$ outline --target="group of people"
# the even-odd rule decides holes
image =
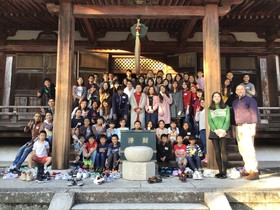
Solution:
[[[204,157],[203,161],[207,162],[205,109],[208,113],[208,122],[211,130],[209,138],[213,141],[216,159],[219,170],[216,178],[225,178],[227,167],[227,139],[229,135],[228,131],[231,124],[236,126],[236,136],[240,152],[244,159],[246,172],[249,180],[258,178],[257,165],[253,143],[253,138],[257,121],[257,105],[252,96],[256,93],[253,84],[249,83],[249,75],[244,75],[244,82],[236,87],[233,82],[233,74],[229,71],[221,91],[213,93],[210,107],[205,108],[204,89],[204,79],[202,70],[195,76],[184,73],[178,74],[174,77],[170,74],[165,74],[160,70],[154,75],[153,71],[147,71],[147,76],[141,75],[133,79],[131,70],[126,70],[126,77],[121,81],[111,73],[103,73],[103,82],[99,82],[99,75],[95,74],[88,77],[88,84],[84,85],[84,79],[80,76],[72,89],[73,101],[73,110],[71,114],[71,134],[77,162],[82,158],[84,163],[84,168],[94,169],[102,172],[105,168],[117,170],[120,159],[121,130],[156,130],[157,158],[158,162],[168,162],[173,151],[180,166],[185,166],[188,162],[193,169],[201,169],[200,157]],[[44,123],[37,119],[42,118],[38,112],[34,117],[34,121],[29,123],[26,129],[32,129],[32,142],[25,145],[20,149],[13,165],[18,168],[32,149],[32,145],[38,138],[40,130],[45,130],[49,145],[52,139],[50,126],[42,127],[46,120],[51,121],[49,116],[54,115],[54,98],[53,85],[49,79],[45,79],[42,91],[37,93],[38,98],[45,94],[48,98],[49,110],[42,110],[46,117]],[[36,161],[36,156],[42,159],[42,154],[35,154],[29,158]],[[196,143],[199,137],[201,141],[201,149]],[[46,166],[50,163],[45,156],[43,156]],[[249,144],[248,133],[245,129],[251,129]]]

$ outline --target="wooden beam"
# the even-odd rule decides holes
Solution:
[[[58,40],[57,45],[57,58],[56,81],[56,100],[55,109],[56,111],[54,119],[53,138],[53,150],[52,169],[67,169],[69,164],[70,135],[70,123],[71,121],[69,113],[71,113],[72,96],[71,92],[72,86],[73,58],[74,52],[74,26],[75,20],[73,16],[72,4],[67,2],[61,2],[59,6]]]
[[[194,27],[198,20],[196,19],[190,19],[192,20],[188,20],[183,29],[180,35],[179,39],[180,45],[181,47],[185,46],[186,43]]]
[[[205,99],[205,106],[209,107],[211,101],[211,97],[214,92],[220,92],[221,88],[221,77],[220,54],[219,31],[219,26],[218,5],[205,5],[205,16],[203,20],[203,57],[204,77],[205,85],[204,89]],[[211,140],[207,140],[207,149],[208,167],[212,168],[216,168],[215,154]],[[208,138],[210,129],[207,122],[206,131],[206,135]],[[206,123],[208,120],[208,112],[206,112]]]
[[[95,35],[92,27],[88,19],[84,18],[80,20],[80,25],[81,23],[82,28],[88,39],[90,44],[95,46],[97,43],[97,39]]]

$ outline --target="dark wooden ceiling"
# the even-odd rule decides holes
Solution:
[[[46,2],[58,3],[58,0],[0,0],[0,28],[2,32],[2,36],[12,36],[18,30],[39,30],[50,31],[57,30],[58,26],[58,18],[55,14],[51,14],[46,7]],[[260,36],[271,27],[274,31],[278,31],[280,23],[280,0],[244,0],[240,5],[232,5],[231,10],[228,14],[220,18],[220,30],[233,32],[236,31],[252,31],[259,32]],[[107,31],[124,31],[129,32],[132,25],[136,23],[137,19],[123,18],[102,18],[76,19],[75,26],[75,30],[80,32],[82,36],[89,38],[88,33],[90,29],[97,37],[104,37]],[[202,30],[202,19],[142,19],[141,22],[145,24],[149,29],[149,31],[168,31],[171,37],[176,37],[179,39],[186,39],[191,36],[194,32]],[[149,5],[172,6],[182,6],[199,5],[203,4],[204,0],[144,0],[144,4]],[[73,4],[92,5],[131,5],[140,0],[73,0]]]

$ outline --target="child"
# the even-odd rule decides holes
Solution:
[[[178,135],[179,135],[179,130],[177,126],[176,128],[176,122],[172,121],[170,124],[170,128],[169,126],[168,130],[167,134],[168,132],[168,137],[172,148],[173,148],[174,142],[175,142]]]
[[[204,98],[201,98],[200,101],[200,106],[202,107],[198,107],[196,112],[195,119],[199,123],[200,139],[203,147],[203,151],[205,155],[205,158],[201,161],[205,163],[207,163],[208,162],[207,157],[206,139],[206,131],[205,114],[205,102]]]
[[[168,142],[168,136],[167,134],[163,134],[161,135],[161,139],[159,143],[158,145],[157,143],[157,161],[160,162],[169,163],[170,158],[172,149],[171,148],[170,144]]]
[[[39,140],[36,141],[33,146],[32,151],[33,149],[32,156],[32,160],[35,162],[40,163],[44,163],[44,170],[46,170],[48,165],[50,165],[51,161],[52,158],[48,156],[50,146],[49,145],[48,141],[44,140],[46,139],[46,131],[42,130],[39,134]],[[32,166],[33,165],[29,164],[29,168],[32,168]]]
[[[196,143],[196,139],[197,140],[194,136],[191,136],[189,139],[190,144],[187,145],[187,160],[189,163],[192,169],[196,171],[198,169],[200,172],[201,170],[201,162],[200,157],[204,155],[203,154],[200,148]],[[194,162],[194,160],[196,162],[196,166]]]
[[[88,139],[88,141],[83,148],[83,156],[84,164],[83,168],[93,170],[94,166],[93,166],[95,162],[97,151],[96,152],[97,146],[96,137],[94,135],[90,135]]]
[[[183,173],[184,171],[184,170],[187,164],[186,153],[186,146],[187,145],[183,144],[183,140],[182,136],[177,136],[177,140],[176,138],[177,143],[178,144],[174,145],[174,149],[176,160],[176,161],[178,164],[178,166]]]
[[[99,143],[99,138],[101,134],[105,134],[106,136],[106,125],[108,124],[104,123],[104,121],[103,117],[98,117],[97,120],[96,125],[95,123],[92,127],[93,134],[96,136],[96,139]]]
[[[84,136],[86,140],[87,139],[88,139],[89,136],[93,134],[92,129],[90,125],[90,119],[87,117],[85,117],[83,121],[84,126],[83,124],[79,129],[79,134]]]
[[[109,144],[108,149],[107,158],[105,164],[106,168],[110,170],[113,169],[113,170],[117,170],[118,165],[120,161],[120,142],[118,142],[118,136],[115,134],[113,134],[112,137],[112,143]]]
[[[71,120],[71,134],[73,139],[78,139],[78,137],[77,137],[79,134],[79,129],[83,124],[83,117],[81,116],[81,112],[82,113],[80,109],[77,109],[75,113],[75,117]]]
[[[168,130],[169,129],[165,128],[165,124],[164,120],[160,120],[158,123],[158,127],[159,126],[156,130],[156,135],[158,144],[161,140],[161,135],[164,134],[168,134]]]
[[[180,128],[179,135],[181,135],[183,138],[183,143],[187,145],[188,143],[189,136],[191,136],[191,131],[189,127],[189,123],[188,122],[184,122],[183,125],[183,126],[184,127]]]
[[[96,172],[102,173],[105,169],[105,162],[108,150],[107,137],[106,135],[101,135],[100,138],[100,142],[97,147],[96,164]]]
[[[134,122],[134,128],[130,129],[133,130],[138,130],[136,131],[142,130],[141,127],[141,122],[137,120]]]
[[[111,143],[111,138],[113,134],[118,134],[118,131],[115,127],[115,121],[111,120],[109,123],[109,128],[107,128],[106,132],[107,138],[107,142],[108,144]]]
[[[155,130],[154,125],[153,127],[153,123],[150,119],[150,121],[148,121],[145,128],[143,129],[146,130]]]
[[[204,80],[203,73],[201,70],[197,72],[197,77],[196,81],[198,85],[199,88],[203,90],[204,90]]]
[[[117,134],[119,139],[119,142],[121,142],[121,131],[124,130],[129,130],[129,128],[124,126],[126,125],[126,119],[122,118],[120,118],[119,122],[120,126],[117,130]]]
[[[98,107],[99,109],[99,101],[93,101],[92,104],[92,108],[90,108],[88,114],[88,118],[91,120],[91,124],[95,124],[97,119],[100,115],[99,111]]]
[[[85,137],[83,135],[79,135],[78,138],[78,140],[75,139],[74,142],[74,154],[76,158],[75,159],[73,162],[74,163],[78,163],[78,160],[79,162],[81,156],[83,153],[83,148],[85,145]]]

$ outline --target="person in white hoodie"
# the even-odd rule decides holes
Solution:
[[[206,133],[205,110],[205,99],[202,97],[200,100],[200,106],[198,107],[197,108],[196,112],[195,121],[199,122],[200,139],[203,146],[203,151],[205,155],[205,158],[201,161],[207,163],[207,156],[206,139]]]

